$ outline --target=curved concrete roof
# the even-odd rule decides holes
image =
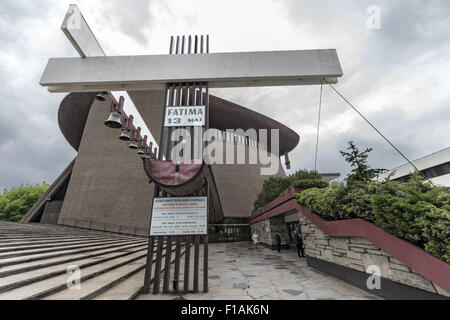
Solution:
[[[90,109],[95,100],[96,94],[94,93],[71,93],[64,98],[60,105],[58,112],[58,123],[61,131],[66,139],[73,148],[78,151]]]
[[[291,151],[298,145],[300,138],[298,134],[281,123],[261,114],[239,105],[211,95],[210,98],[210,127],[221,130],[232,129],[240,129],[247,130],[252,128],[257,130],[262,129],[280,129],[280,155]],[[64,136],[74,149],[78,151],[84,129],[90,109],[95,99],[95,93],[69,93],[63,100],[60,106],[58,114],[58,119],[60,128]]]

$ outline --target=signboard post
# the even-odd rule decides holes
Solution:
[[[192,235],[207,235],[207,197],[188,197],[186,198],[155,198],[153,206],[152,218],[150,236],[169,236]]]

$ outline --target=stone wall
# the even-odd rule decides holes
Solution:
[[[381,277],[402,284],[450,297],[449,293],[442,289],[387,253],[381,250],[375,245],[363,238],[355,237],[331,237],[326,235],[303,215],[297,213],[304,239],[305,249],[305,253],[309,257],[329,262],[355,270],[363,272],[367,272],[367,268],[374,265],[379,267],[381,272]],[[256,231],[262,244],[268,247],[274,246],[274,241],[273,236],[276,232],[281,235],[284,243],[288,244],[289,240],[284,215],[280,215],[272,218],[261,221],[251,225],[252,234]]]
[[[299,213],[299,218],[301,222],[303,235],[305,244],[305,252],[307,256],[318,259],[330,262],[359,271],[366,272],[367,268],[374,265],[379,266],[381,273],[381,277],[399,283],[421,289],[426,291],[443,295],[450,296],[450,294],[422,276],[387,253],[381,250],[375,245],[363,238],[353,237],[330,237],[325,234],[305,217]]]
[[[259,237],[259,241],[264,245],[270,247],[275,246],[275,241],[274,236],[277,232],[280,236],[282,245],[286,246],[289,245],[289,237],[287,231],[287,227],[283,216],[278,216],[268,219],[267,219],[251,225],[251,234],[253,235],[255,231],[257,232]]]

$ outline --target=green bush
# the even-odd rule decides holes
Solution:
[[[39,198],[47,191],[49,187],[47,184],[43,183],[44,184],[34,186],[26,185],[16,188],[9,190],[5,189],[1,195],[0,193],[0,221],[6,221],[17,222],[21,220],[22,218]]]
[[[354,181],[346,186],[341,183],[333,183],[327,188],[321,189],[315,188],[304,191],[296,195],[298,203],[308,208],[313,212],[328,220],[337,220],[357,218],[368,220],[387,232],[423,248],[432,255],[450,263],[450,192],[444,188],[434,187],[424,181],[418,174],[414,174],[409,182],[403,183],[391,181],[382,183],[371,181]]]
[[[306,179],[304,180],[298,180],[293,182],[290,187],[293,188],[293,187],[298,188],[308,189],[313,188],[324,188],[328,187],[329,183],[323,180],[310,179]]]
[[[291,183],[288,179],[279,177],[271,177],[265,181],[263,185],[262,190],[254,203],[254,212],[260,211],[263,207],[280,196],[280,192],[281,193],[289,187]]]
[[[262,190],[254,203],[254,208],[253,212],[258,212],[266,205],[277,198],[282,194],[293,186],[297,182],[301,180],[306,180],[313,181],[321,180],[320,174],[315,171],[300,170],[295,173],[285,178],[279,177],[272,177],[266,180],[263,185]],[[317,184],[313,186],[320,186],[320,184],[315,183]]]

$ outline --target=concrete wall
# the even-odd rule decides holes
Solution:
[[[142,161],[135,151],[128,148],[128,143],[119,140],[120,130],[110,129],[103,125],[109,113],[110,101],[100,103],[96,101],[90,111],[79,150],[58,223],[64,225],[131,234],[142,235],[147,235],[154,189],[144,173]]]
[[[128,148],[128,143],[119,140],[120,130],[107,128],[103,123],[109,114],[110,100],[103,103],[94,102],[88,117],[71,178],[58,223],[64,225],[131,234],[147,235],[150,218],[154,188],[150,185],[144,172],[141,158],[132,150]],[[267,176],[260,176],[260,165],[214,165],[213,168],[225,216],[230,217],[248,217],[253,209],[253,204]],[[164,97],[164,92],[160,91],[129,92],[140,114],[155,138],[159,141]],[[278,175],[285,176],[280,163]]]
[[[260,175],[261,165],[213,165],[213,170],[216,180],[222,204],[225,217],[249,217],[253,209],[253,203],[261,190],[264,181],[270,177]],[[129,92],[129,95],[150,130],[157,141],[160,139],[160,134],[162,117],[164,96],[164,92],[158,91],[137,91],[135,92]],[[277,176],[286,177],[280,161]]]

